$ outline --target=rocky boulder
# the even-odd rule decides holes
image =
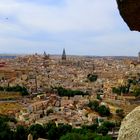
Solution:
[[[117,0],[118,7],[120,12],[120,14],[129,27],[131,31],[132,30],[140,31],[140,0]]]
[[[138,107],[137,107],[131,112],[126,116],[122,122],[121,127],[119,131],[119,135],[117,140],[140,140],[140,106]]]

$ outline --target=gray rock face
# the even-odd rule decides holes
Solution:
[[[121,127],[119,131],[119,135],[117,140],[140,140],[140,106],[138,107],[137,107],[130,113],[126,116],[122,122]]]

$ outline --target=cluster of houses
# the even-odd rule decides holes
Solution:
[[[29,97],[26,103],[22,103],[23,107],[20,111],[15,114],[17,120],[26,124],[29,125],[36,122],[37,123],[43,124],[49,121],[54,121],[57,123],[67,123],[77,127],[83,124],[92,124],[93,120],[100,116],[99,114],[90,110],[87,106],[90,100],[96,100],[98,94],[103,101],[109,101],[118,103],[119,105],[127,103],[127,100],[134,99],[134,96],[119,96],[116,94],[112,93],[112,88],[117,86],[124,85],[130,74],[135,74],[139,73],[140,68],[137,61],[137,65],[132,67],[134,60],[130,58],[120,58],[120,59],[108,57],[87,57],[69,56],[69,58],[62,59],[58,56],[40,55],[36,54],[34,55],[24,56],[11,59],[6,59],[0,60],[0,84],[4,86],[13,86],[18,84],[27,88],[30,94],[31,95],[35,95],[33,99]],[[86,91],[90,94],[84,97],[80,96],[69,97],[60,97],[56,94],[49,94],[51,87],[63,87],[67,89]],[[87,74],[94,74],[98,75],[98,79],[94,82],[90,82],[87,78]],[[23,99],[19,99],[24,101],[24,96]],[[23,101],[19,101],[20,104]]]

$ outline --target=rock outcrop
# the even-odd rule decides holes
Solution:
[[[120,14],[129,27],[131,31],[132,30],[140,31],[140,0],[117,0],[118,7],[120,12]]]
[[[117,140],[140,140],[140,106],[138,107],[137,107],[130,113],[126,116],[122,122],[121,127],[119,131],[119,135]]]

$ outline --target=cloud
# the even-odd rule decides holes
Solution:
[[[20,21],[21,22],[29,28],[35,28],[39,30],[45,30],[49,32],[56,32],[77,31],[100,31],[108,29],[108,30],[113,28],[113,23],[115,26],[114,18],[112,15],[113,9],[111,8],[112,4],[108,6],[104,0],[100,0],[102,1],[100,2],[97,0],[65,0],[65,6],[63,7],[59,6],[55,6],[45,5],[39,7],[38,5],[32,3],[28,4],[26,3],[22,4],[22,9],[19,13],[18,17]]]
[[[117,3],[113,0],[74,0],[11,0],[1,0],[0,7],[0,44],[1,42],[0,52],[26,52],[42,52],[46,49],[51,53],[61,53],[61,50],[65,47],[69,54],[73,54],[108,55],[136,55],[138,50],[138,44],[140,44],[139,38],[139,34],[134,32],[129,32],[128,28],[121,18],[117,9]]]
[[[115,3],[107,4],[107,2],[103,0],[100,1],[96,0],[65,0],[65,4],[63,6],[57,5],[58,6],[54,5],[46,4],[51,2],[47,0],[47,1],[45,5],[36,5],[45,1],[43,0],[40,2],[36,0],[35,1],[31,0],[30,2],[26,0],[27,1],[24,0],[20,1],[8,0],[8,2],[3,2],[0,7],[0,13],[2,12],[3,14],[12,15],[16,18],[18,22],[19,22],[25,26],[29,29],[44,30],[51,32],[62,32],[74,30],[81,31],[100,31],[108,29],[108,30],[114,28],[113,23],[115,26],[115,18],[111,15],[114,11]],[[53,2],[51,3],[59,3],[55,1],[57,0],[52,0]],[[8,5],[6,4],[9,3]]]

